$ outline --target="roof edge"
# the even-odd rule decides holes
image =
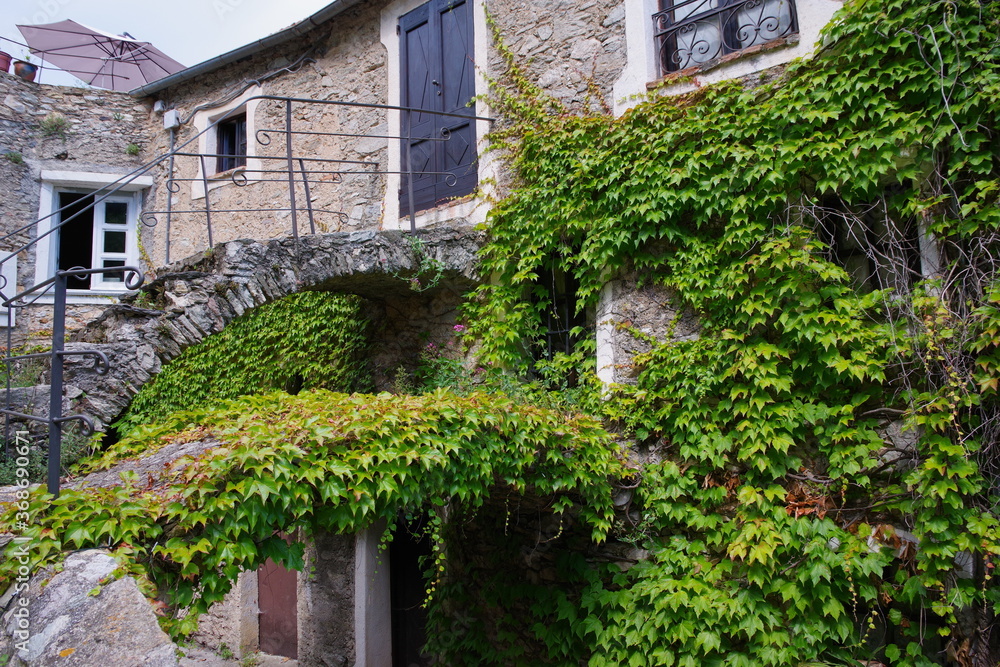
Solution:
[[[334,0],[330,4],[306,18],[280,31],[160,79],[129,91],[132,97],[145,97],[213,71],[224,66],[258,53],[266,49],[280,45],[315,28],[354,5],[362,0]]]

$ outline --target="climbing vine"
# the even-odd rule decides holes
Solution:
[[[219,407],[172,414],[158,425],[137,428],[89,467],[103,470],[131,457],[152,454],[168,443],[208,442],[200,453],[179,458],[167,474],[138,478],[125,472],[123,487],[65,489],[55,502],[39,488],[26,494],[4,519],[6,524],[18,514],[32,571],[55,560],[66,550],[111,547],[128,571],[155,585],[181,613],[167,624],[182,635],[194,629],[198,615],[223,597],[241,571],[258,567],[268,558],[302,569],[302,543],[287,544],[275,531],[355,533],[382,519],[392,523],[400,510],[448,512],[453,519],[474,513],[495,489],[555,495],[557,513],[582,501],[580,520],[591,528],[590,538],[601,542],[609,532],[614,512],[606,486],[594,482],[623,474],[617,451],[596,419],[574,418],[477,392],[461,398],[440,390],[420,397],[349,395],[317,390],[293,396],[280,392],[221,402]],[[0,580],[10,582],[17,577],[18,558],[0,560]]]
[[[220,332],[185,350],[142,388],[118,423],[119,429],[126,431],[138,425],[155,422],[178,410],[190,409],[220,400],[281,389],[292,391],[322,387],[337,390],[363,390],[367,388],[367,371],[363,359],[368,339],[368,325],[360,302],[357,298],[320,292],[307,292],[290,296],[241,315]]]
[[[773,72],[666,97],[655,94],[620,118],[572,114],[533,86],[514,55],[500,44],[509,72],[495,83],[494,104],[510,122],[494,137],[517,171],[512,191],[492,210],[483,269],[495,279],[477,291],[467,308],[471,337],[482,341],[482,358],[511,368],[530,369],[532,340],[541,340],[546,298],[524,299],[553,265],[579,280],[578,309],[594,308],[607,280],[632,274],[672,295],[665,307],[697,313],[701,330],[695,339],[662,340],[634,359],[635,384],[612,387],[599,411],[651,457],[633,503],[642,511],[630,538],[650,554],[627,572],[596,578],[561,608],[535,604],[536,616],[517,625],[549,648],[553,665],[585,659],[595,665],[749,665],[850,664],[876,659],[895,665],[996,664],[992,567],[1000,545],[997,520],[996,308],[998,193],[996,92],[1000,91],[1000,15],[994,2],[849,1],[824,33],[817,56]],[[494,664],[515,661],[483,627],[472,622],[450,660],[462,664],[478,651]],[[491,600],[487,587],[469,600]]]
[[[270,557],[298,566],[302,549],[275,537],[277,529],[356,531],[404,510],[437,509],[436,553],[429,648],[446,664],[739,665],[996,665],[995,613],[1000,597],[990,581],[1000,547],[997,517],[1000,302],[997,276],[1000,176],[996,157],[1000,86],[1000,10],[996,3],[934,0],[849,1],[825,33],[816,57],[774,72],[670,97],[655,94],[620,118],[573,114],[542,94],[501,43],[509,72],[494,83],[494,106],[508,121],[493,137],[517,172],[512,191],[492,209],[482,273],[493,277],[466,305],[467,339],[476,340],[483,368],[528,373],[549,302],[537,279],[553,267],[576,278],[579,310],[593,309],[607,280],[633,275],[670,293],[670,308],[697,314],[698,336],[661,339],[633,359],[635,382],[608,388],[600,400],[581,401],[596,417],[575,416],[495,394],[436,391],[418,397],[341,395],[322,391],[249,397],[167,417],[152,397],[128,425],[156,416],[161,425],[136,428],[96,465],[101,468],[172,441],[213,443],[201,455],[184,459],[171,476],[114,490],[70,489],[49,509],[40,491],[22,501],[35,565],[53,560],[61,550],[108,545],[179,604],[201,611],[228,591],[235,574]],[[508,502],[527,493],[555,500],[523,514],[561,518],[553,535],[520,544],[512,537],[522,516]],[[588,548],[561,550],[531,584],[517,584],[524,553],[543,553],[542,544],[579,544],[573,523],[586,529]],[[466,553],[462,535],[476,529],[505,537],[492,553]],[[632,442],[636,461],[623,465],[609,431]],[[627,554],[618,560],[591,548],[610,534]],[[582,353],[545,362],[549,370],[582,360]],[[613,528],[614,502],[624,509]],[[0,576],[14,575],[8,558]]]

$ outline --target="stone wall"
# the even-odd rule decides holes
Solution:
[[[442,349],[455,339],[454,329],[465,292],[447,284],[443,289],[401,297],[390,297],[378,304],[378,317],[373,319],[377,326],[370,358],[373,385],[378,390],[399,390],[395,383],[403,377],[412,378],[417,370],[422,352],[430,345]]]
[[[147,127],[149,110],[146,104],[124,93],[103,90],[29,83],[9,74],[0,73],[0,143],[4,152],[19,151],[23,156],[30,174],[36,177],[41,169],[90,171],[111,169],[113,173],[125,173],[143,164],[143,154],[131,155],[126,152],[128,146],[133,143],[148,149]],[[46,131],[43,119],[59,115],[66,119],[65,133]]]
[[[261,94],[329,101],[387,104],[399,91],[389,89],[391,66],[380,30],[383,14],[399,4],[380,0],[359,4],[298,39],[155,94],[169,110],[177,111],[182,122],[174,141],[187,152],[216,152],[211,130],[198,140],[197,131],[236,99]],[[491,0],[487,4],[506,43],[529,64],[530,75],[543,89],[574,108],[610,109],[612,87],[625,65],[624,4],[619,0],[604,0],[582,4],[562,0]],[[386,204],[396,193],[387,193],[388,173],[391,154],[399,151],[399,141],[383,137],[399,133],[386,110],[322,104],[292,104],[293,128],[318,133],[362,134],[364,138],[306,134],[292,139],[296,156],[358,161],[369,165],[306,162],[305,167],[321,171],[351,171],[355,174],[316,174],[311,177],[309,197],[300,183],[295,190],[300,232],[308,228],[306,202],[313,204],[318,231],[397,228],[399,220],[386,218],[396,209]],[[285,109],[281,101],[248,102],[248,163],[246,169],[219,174],[208,182],[208,205],[219,212],[211,217],[214,242],[245,238],[267,239],[289,234],[292,228],[287,180],[284,173],[260,173],[286,170],[284,134],[271,131],[285,127]],[[179,157],[175,160],[169,245],[172,261],[207,247],[206,196],[198,157]],[[167,257],[166,187],[158,187],[150,211],[157,211],[158,226],[146,239],[146,248],[158,264]],[[481,73],[492,76],[504,68],[495,48],[490,47],[486,61],[477,63]],[[153,127],[154,151],[163,153],[170,148],[170,132]],[[476,24],[477,40],[493,41],[485,26]],[[215,172],[214,158],[207,158],[206,172]],[[462,220],[446,219],[447,224],[461,224]],[[488,92],[481,83],[477,93]]]
[[[604,383],[633,383],[638,371],[634,363],[635,356],[649,351],[654,344],[671,340],[689,340],[698,336],[700,329],[699,320],[693,312],[678,308],[675,297],[668,289],[652,284],[639,284],[634,276],[609,282],[603,289],[596,315],[597,337],[597,374]]]
[[[221,602],[215,604],[198,619],[198,629],[190,638],[198,644],[216,652],[230,650],[238,658],[244,658],[252,655],[259,650],[259,626],[258,622],[259,608],[257,578],[257,571],[244,571],[239,576],[232,589]]]
[[[354,625],[355,563],[355,536],[320,532],[306,545],[305,566],[299,577],[298,602],[298,656],[302,665],[326,665],[332,667],[347,667],[355,664],[356,651]]]
[[[585,2],[570,0],[492,0],[488,4],[503,43],[515,54],[531,80],[545,92],[573,109],[588,109],[594,111],[608,111],[613,107],[612,90],[626,64],[625,23],[625,3],[621,0],[589,0]],[[506,68],[494,45],[490,50],[489,71],[495,75]]]
[[[484,237],[472,231],[441,229],[422,232],[426,255],[440,263],[441,272],[434,290],[411,293],[411,278],[421,262],[400,232],[353,232],[311,236],[299,240],[287,239],[266,242],[236,241],[217,247],[210,255],[171,265],[167,272],[125,303],[107,309],[101,318],[79,332],[67,349],[99,349],[107,354],[112,365],[107,376],[94,374],[92,359],[69,358],[66,365],[67,390],[80,392],[74,408],[91,416],[100,428],[117,418],[145,382],[185,348],[224,328],[232,320],[248,310],[298,292],[309,290],[356,294],[374,302],[393,305],[386,327],[376,326],[373,360],[389,371],[418,358],[424,340],[445,341],[451,336],[456,297],[476,285],[476,254]],[[369,314],[377,318],[389,308],[376,305]]]
[[[198,140],[196,123],[203,126],[212,110],[222,108],[231,98],[259,94],[348,102],[386,103],[385,53],[379,41],[379,2],[358,5],[294,41],[156,94],[169,109],[178,111],[183,122],[176,134],[176,144],[191,152],[217,150],[211,139]],[[292,234],[287,175],[257,171],[286,170],[284,134],[266,131],[285,128],[285,108],[283,102],[262,100],[249,120],[247,171],[226,172],[210,182],[208,196],[212,209],[239,211],[213,216],[214,243],[242,238],[268,239]],[[384,171],[388,139],[297,134],[292,143],[296,156],[372,162],[372,167],[306,161],[306,169],[329,172],[311,175],[309,198],[300,183],[295,191],[300,233],[309,233],[307,205],[313,206],[318,233],[380,228],[385,175],[368,173],[356,176],[331,173],[346,170]],[[294,104],[292,110],[293,128],[309,132],[375,135],[388,135],[384,110],[321,104]],[[170,258],[176,260],[208,247],[204,213],[178,213],[171,215]],[[175,163],[176,192],[171,196],[174,211],[204,211],[205,200],[198,158],[178,157]],[[166,260],[166,188],[158,188],[151,209],[157,211],[158,225],[145,245],[157,264]],[[171,134],[160,128],[153,131],[155,151],[167,152]],[[208,159],[206,172],[215,172],[214,160]]]
[[[296,39],[138,101],[122,93],[26,83],[10,75],[0,75],[0,152],[16,152],[24,162],[0,158],[0,174],[18,185],[6,195],[0,228],[10,231],[37,219],[41,170],[125,172],[175,146],[186,152],[216,152],[214,141],[195,138],[215,108],[255,94],[290,96],[326,101],[384,104],[392,99],[390,68],[381,24],[396,2],[376,0],[361,3]],[[206,197],[198,158],[177,156],[172,171],[166,162],[150,169],[155,184],[146,197],[142,208],[158,225],[140,229],[142,249],[155,267],[207,249],[206,200],[216,212],[212,217],[213,243],[243,238],[270,239],[292,233],[288,185],[282,170],[286,168],[284,136],[269,130],[284,128],[285,112],[282,102],[260,100],[252,115],[248,171],[229,172],[210,181]],[[299,233],[311,233],[306,206],[313,207],[316,232],[399,227],[399,219],[386,220],[388,202],[397,196],[387,192],[390,166],[390,154],[399,152],[398,141],[383,137],[398,133],[385,110],[320,104],[296,104],[291,111],[295,128],[309,132],[366,135],[362,138],[311,134],[299,135],[292,141],[296,155],[365,162],[369,165],[305,162],[305,166],[322,172],[361,171],[360,175],[329,173],[312,175],[308,197],[301,183],[295,187]],[[574,107],[606,108],[613,83],[625,64],[623,2],[606,0],[579,5],[563,0],[489,0],[488,10],[497,20],[501,37],[528,65],[530,76],[548,92]],[[43,339],[52,324],[48,308],[34,308],[24,313],[18,329]],[[71,306],[68,325],[72,331],[98,315],[102,305]],[[54,113],[67,118],[68,136],[44,136],[38,122]],[[163,126],[163,114],[150,111],[157,98],[183,120],[174,137]],[[33,250],[19,258],[20,288],[34,281]],[[492,77],[503,68],[495,48],[490,46],[479,71]],[[437,215],[435,224],[468,225],[464,218]],[[10,239],[10,247],[28,241],[35,233],[32,228]],[[485,27],[477,22],[477,41],[492,42]],[[125,153],[131,143],[143,148],[137,157]],[[205,172],[215,172],[214,158],[207,158]],[[167,186],[171,173],[174,178],[171,194]]]
[[[149,154],[149,109],[145,102],[136,100],[125,93],[30,83],[8,74],[0,73],[0,176],[5,184],[0,197],[0,250],[6,254],[28,243],[36,234],[34,223],[38,216],[42,170],[124,174],[141,165]],[[51,327],[51,308],[34,307],[18,313],[16,340],[23,341],[28,334],[44,336]],[[33,285],[35,250],[33,246],[18,255],[18,289]],[[71,307],[69,314],[70,326],[76,327],[95,316],[99,310],[93,306]],[[131,155],[126,151],[131,143],[141,147],[139,155]],[[54,132],[60,122],[57,118],[65,119],[64,132]]]

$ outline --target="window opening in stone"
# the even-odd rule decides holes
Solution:
[[[291,395],[296,395],[300,393],[304,384],[304,378],[300,373],[296,373],[285,380],[284,387],[285,392]]]
[[[821,200],[819,212],[820,234],[830,249],[831,259],[847,271],[857,289],[864,292],[883,289],[904,293],[922,278],[919,240],[915,221],[911,218],[902,218],[892,205],[892,200],[907,189],[909,185],[894,185],[885,189],[884,195],[875,201],[861,206],[849,206],[837,195],[828,195]]]
[[[223,172],[246,165],[247,145],[247,115],[243,113],[219,122],[216,127],[217,139],[217,158],[216,169],[217,173]]]
[[[57,232],[58,242],[57,269],[68,270],[72,268],[92,268],[94,220],[94,196],[69,192],[59,192],[58,206],[61,210],[59,223],[67,221]],[[89,290],[91,286],[91,276],[70,276],[67,281],[67,288]]]
[[[580,333],[587,325],[586,313],[578,311],[578,281],[572,274],[560,268],[555,260],[548,260],[540,271],[540,276],[535,284],[533,297],[543,308],[541,325],[545,333],[532,351],[535,361],[551,361],[558,353],[571,354],[580,339]],[[575,386],[578,377],[561,378],[569,386]]]
[[[94,194],[60,190],[57,194],[57,201],[60,211],[58,218],[59,229],[53,235],[53,246],[56,256],[55,266],[58,270],[125,267],[129,262],[129,249],[134,243],[135,228],[129,217],[129,202],[110,198],[96,203]],[[125,276],[123,271],[83,276],[70,276],[67,281],[68,289],[87,290],[102,289],[121,290],[125,289]]]
[[[654,33],[661,74],[672,72],[704,64],[727,55],[789,36],[797,32],[797,20],[794,2],[789,0],[660,0],[660,11],[653,15]]]

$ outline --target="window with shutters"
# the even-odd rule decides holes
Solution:
[[[405,14],[399,19],[401,106],[407,109],[401,115],[401,133],[404,138],[401,160],[403,174],[400,183],[400,212],[404,215],[413,210],[418,211],[432,208],[471,193],[477,185],[475,110],[472,99],[475,94],[473,51],[473,6],[468,0],[433,0]]]

